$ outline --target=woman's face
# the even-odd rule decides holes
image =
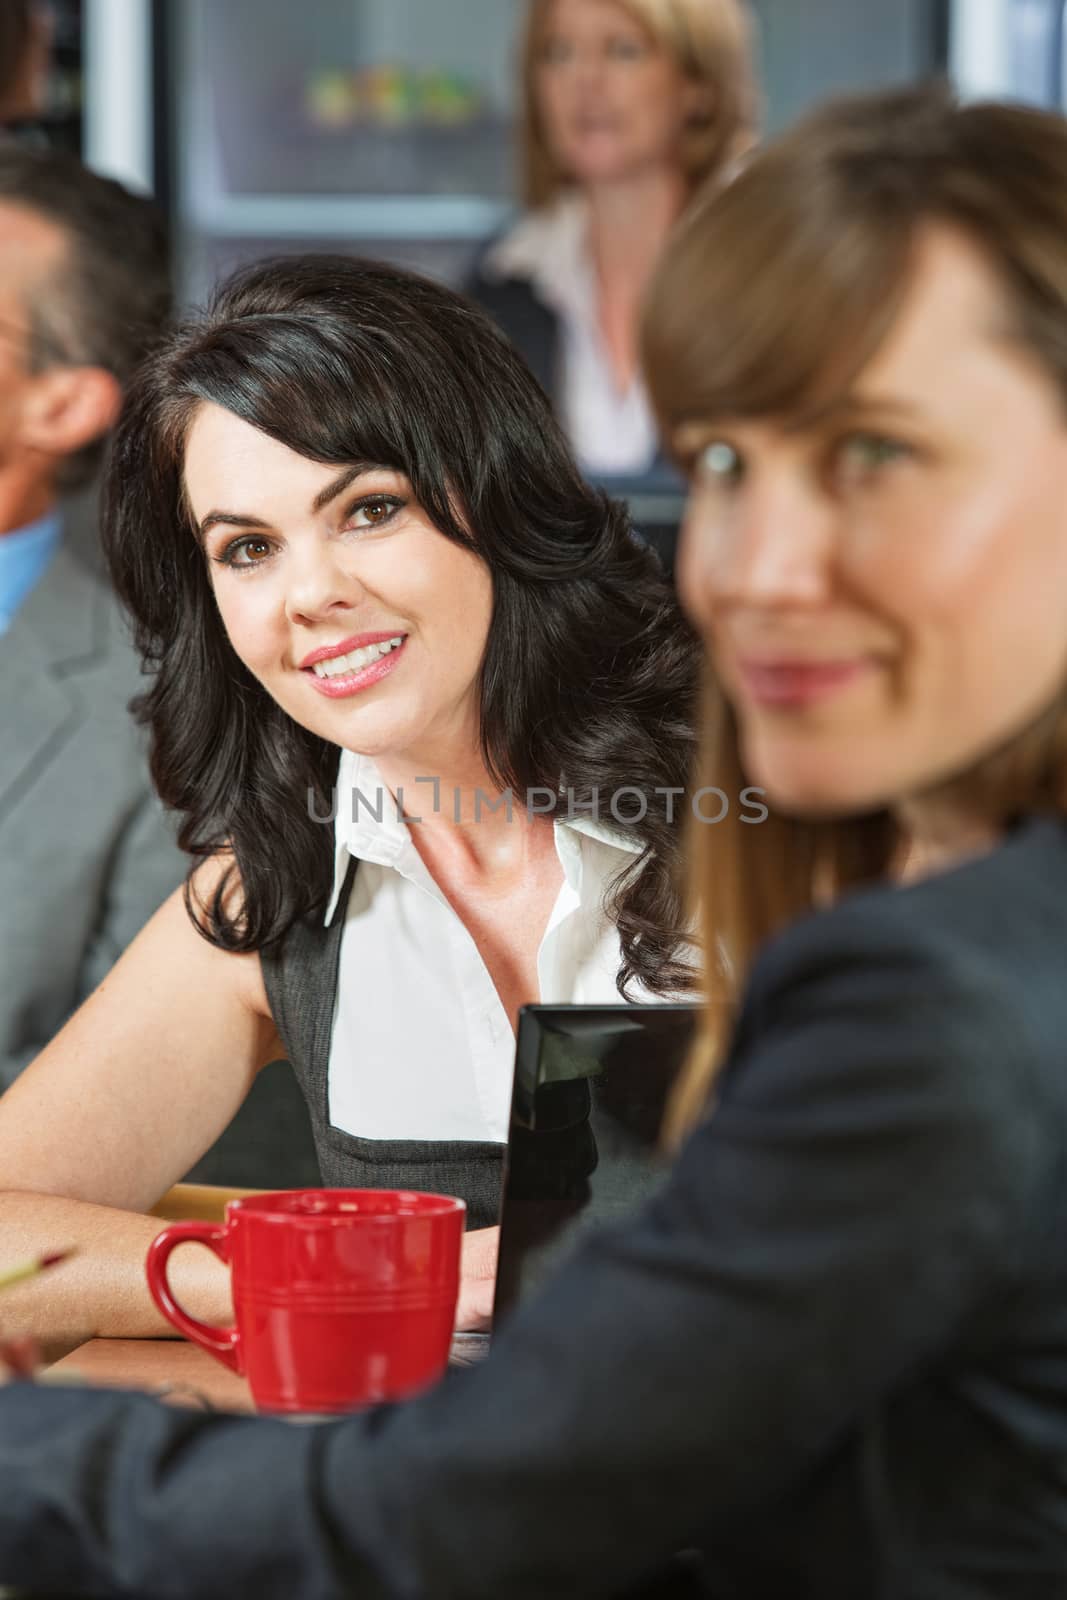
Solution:
[[[538,107],[547,143],[562,172],[579,185],[614,183],[678,163],[680,142],[687,121],[702,103],[702,94],[619,0],[549,0],[540,39],[535,78]]]
[[[235,652],[268,693],[296,722],[337,745],[376,757],[447,762],[478,748],[478,681],[493,608],[490,571],[478,557],[439,533],[413,498],[408,479],[392,470],[361,463],[347,469],[308,460],[215,404],[203,404],[191,422],[186,445],[185,482],[222,620]]]
[[[931,225],[920,240],[914,281],[890,334],[838,408],[789,425],[753,420],[681,429],[680,446],[699,452],[679,555],[679,587],[738,716],[746,771],[779,808],[801,814],[845,814],[911,799],[966,768],[1028,725],[1067,680],[1067,422],[1058,389],[1030,353],[1010,335],[1011,308],[993,270],[962,233]]]

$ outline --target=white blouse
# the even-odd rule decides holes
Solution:
[[[330,1121],[341,1130],[369,1139],[507,1141],[515,1043],[511,1025],[477,946],[424,865],[372,760],[344,751],[338,772],[334,889],[325,919],[331,920],[351,856],[359,859],[342,934],[328,1073]],[[605,888],[640,848],[631,837],[586,817],[554,822],[556,848],[565,876],[538,951],[539,1000],[556,1003],[618,1003],[619,936],[603,907]],[[630,993],[635,1000],[658,999],[634,981]],[[406,813],[418,814],[418,801],[406,794]]]

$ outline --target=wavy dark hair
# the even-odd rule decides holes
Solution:
[[[574,809],[625,788],[644,791],[648,814],[625,825],[642,848],[611,886],[608,907],[621,933],[620,994],[634,978],[658,994],[690,987],[689,932],[679,884],[681,830],[658,790],[688,788],[695,741],[700,651],[652,554],[633,537],[624,509],[583,483],[544,395],[512,348],[487,318],[453,291],[396,268],[340,257],[310,256],[263,262],[228,279],[201,316],[178,329],[134,379],[117,429],[105,484],[103,537],[114,586],[135,620],[137,643],[155,680],[134,706],[150,730],[152,775],[164,803],[184,814],[179,843],[198,861],[232,849],[242,892],[232,895],[232,865],[206,905],[185,897],[197,929],[222,949],[247,952],[274,943],[298,918],[321,914],[330,893],[333,859],[328,831],[310,815],[327,811],[340,751],[284,713],[236,656],[224,631],[183,493],[184,442],[199,405],[212,401],[310,460],[339,466],[367,460],[406,474],[416,499],[443,535],[479,554],[491,573],[494,604],[480,681],[481,743],[487,769],[502,789],[572,791]]]

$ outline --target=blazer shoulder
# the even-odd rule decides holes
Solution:
[[[1058,819],[1035,817],[991,852],[950,870],[906,885],[883,884],[849,893],[833,906],[800,918],[768,944],[754,966],[751,988],[763,994],[821,974],[837,976],[842,983],[860,971],[882,970],[888,979],[923,979],[939,991],[980,990],[984,1003],[1002,1010],[1015,994],[1024,1005],[1050,963],[1059,968],[1059,953],[1067,936],[1067,825]]]
[[[1067,988],[1056,971],[1067,932],[1067,899],[1059,913],[1059,937],[1050,947],[1047,907],[1033,908],[1030,884],[1040,865],[1059,858],[1060,846],[1022,846],[909,887],[876,889],[850,895],[832,908],[802,919],[769,944],[753,968],[722,1081],[747,1059],[779,1063],[781,1093],[803,1096],[821,1087],[852,1094],[870,1091],[879,1081],[921,1096],[958,1102],[962,1113],[993,1124],[1042,1124],[1055,1140],[1067,1111],[1059,1042],[1067,1031]]]
[[[846,989],[862,975],[884,974],[886,984],[935,977],[948,982],[961,961],[965,967],[971,951],[957,948],[950,928],[912,913],[898,891],[888,887],[844,898],[840,903],[801,917],[773,939],[761,951],[753,967],[749,990],[751,997],[762,999],[816,982]]]
[[[521,218],[503,227],[479,245],[462,284],[463,293],[499,320],[508,317],[522,321],[534,320],[553,327],[558,320],[557,314],[538,293],[530,263],[514,261],[509,256],[509,246],[523,224]]]

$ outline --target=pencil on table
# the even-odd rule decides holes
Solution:
[[[0,1271],[0,1291],[33,1278],[43,1272],[69,1258],[74,1252],[69,1249],[28,1259],[12,1267]]]

